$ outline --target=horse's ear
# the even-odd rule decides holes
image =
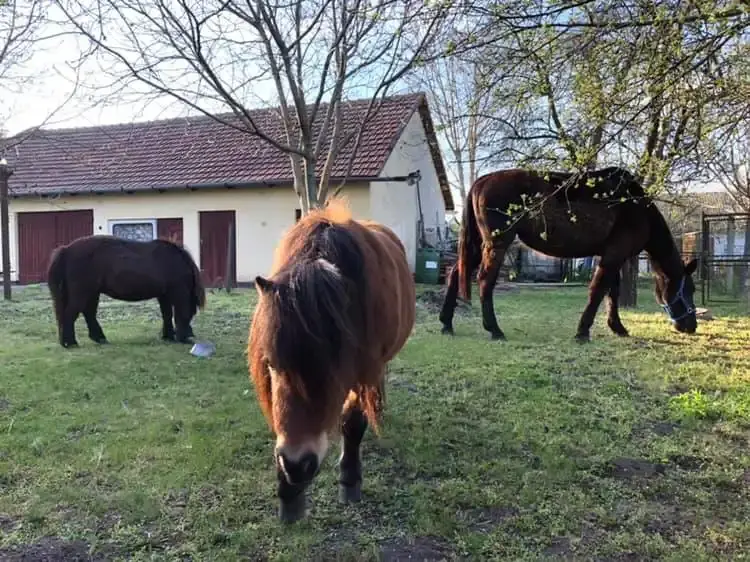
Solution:
[[[270,292],[273,288],[273,282],[261,276],[256,276],[255,281],[255,285],[259,292],[266,293]]]
[[[685,266],[685,272],[687,275],[691,275],[696,271],[697,267],[697,259],[693,257]]]

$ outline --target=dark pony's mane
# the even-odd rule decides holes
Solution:
[[[355,369],[361,342],[366,341],[366,310],[362,295],[366,295],[365,260],[355,235],[342,226],[322,219],[305,227],[301,225],[295,237],[300,242],[296,253],[287,257],[287,264],[272,279],[273,298],[268,299],[269,305],[259,341],[271,365],[283,374],[289,381],[311,404],[322,405],[326,399],[340,369]]]
[[[603,201],[614,201],[618,202],[624,197],[628,203],[639,203],[648,199],[641,184],[634,175],[624,168],[614,166],[595,170],[588,170],[576,173],[564,172],[550,172],[546,174],[540,172],[536,173],[545,178],[555,188],[561,188],[554,194],[558,200],[578,201],[594,200]]]

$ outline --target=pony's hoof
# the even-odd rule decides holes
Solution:
[[[490,339],[494,341],[502,341],[507,340],[507,339],[503,332],[495,332],[490,334]]]
[[[76,340],[72,342],[64,342],[61,344],[63,348],[69,349],[76,348],[80,347]]]
[[[453,336],[454,335],[454,331],[452,327],[444,325],[441,329],[441,334]]]
[[[339,498],[341,503],[345,504],[352,503],[356,503],[361,501],[361,485],[362,484],[358,483],[352,486],[348,486],[341,484],[339,486]]]
[[[289,524],[297,522],[305,516],[306,506],[306,498],[304,493],[300,493],[299,495],[286,502],[282,501],[280,504],[279,513],[279,517],[282,522]]]
[[[591,341],[590,335],[588,334],[576,334],[575,339],[576,342],[581,343],[587,343]]]
[[[361,501],[361,483],[357,483],[351,486],[347,486],[342,484],[339,485],[339,498],[340,502],[345,504],[352,503],[357,503]]]
[[[102,345],[108,344],[109,343],[105,336],[100,338],[92,340],[96,342],[95,343]]]

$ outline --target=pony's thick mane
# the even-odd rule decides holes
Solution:
[[[365,260],[356,235],[346,225],[351,218],[348,209],[335,200],[331,205],[306,216],[290,231],[288,242],[283,245],[288,251],[280,268],[273,278],[273,298],[267,299],[268,308],[259,320],[265,323],[260,332],[260,345],[272,365],[285,373],[291,383],[312,403],[322,405],[337,380],[336,373],[341,369],[354,368],[367,327],[365,303],[366,287]]]

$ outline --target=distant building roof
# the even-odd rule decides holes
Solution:
[[[209,116],[201,115],[165,120],[80,128],[30,130],[6,140],[4,154],[14,171],[9,184],[11,196],[42,196],[84,193],[108,193],[220,186],[240,187],[287,184],[293,182],[289,156],[258,137],[224,124]],[[453,199],[424,93],[385,97],[374,115],[366,123],[358,149],[347,176],[354,143],[350,142],[341,150],[332,168],[331,180],[368,180],[379,176],[405,127],[416,111],[420,113],[447,210],[453,210]],[[263,132],[276,139],[283,139],[282,123],[276,108],[250,110],[253,120]],[[342,131],[356,131],[365,119],[370,99],[342,103]],[[326,106],[322,106],[316,119],[315,138],[319,135]],[[224,120],[242,127],[241,121],[233,113],[219,116]],[[321,172],[324,162],[319,162],[317,172]]]

